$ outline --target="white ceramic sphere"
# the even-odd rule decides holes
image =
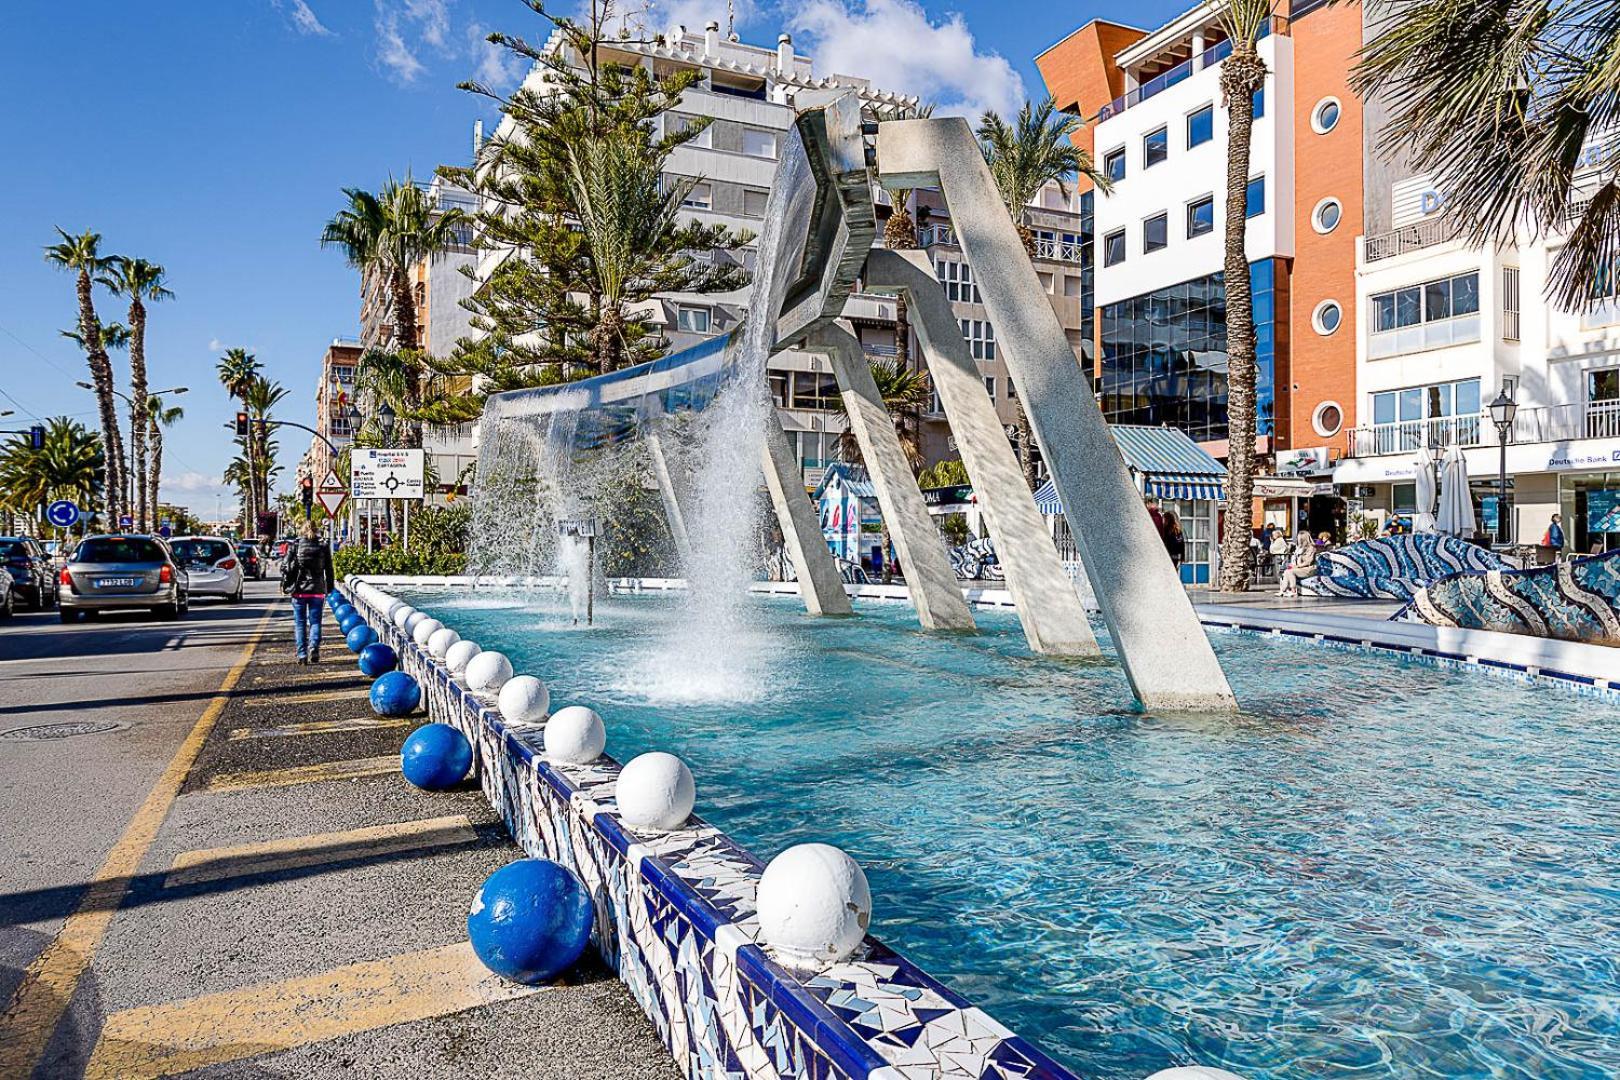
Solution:
[[[451,646],[460,641],[459,633],[448,627],[442,626],[428,638],[426,646],[429,652],[434,658],[443,660]]]
[[[827,844],[813,843],[789,847],[769,862],[758,886],[757,907],[763,939],[786,963],[802,966],[820,965],[845,960],[860,945],[871,919],[871,895],[866,876],[857,862],[841,849]]]
[[[447,668],[454,674],[463,674],[469,662],[483,651],[477,643],[464,639],[456,642],[449,647],[444,658]]]
[[[573,705],[557,710],[548,720],[544,733],[544,748],[547,759],[574,764],[587,764],[599,758],[605,749],[605,726],[597,711],[584,706]]]
[[[432,635],[444,627],[441,621],[431,618],[425,618],[410,626],[410,632],[412,639],[417,645],[426,647]]]
[[[549,706],[549,692],[543,681],[531,675],[516,675],[504,683],[499,692],[497,703],[498,710],[505,719],[520,723],[537,723],[545,719]]]
[[[616,798],[620,815],[627,824],[637,828],[668,831],[684,826],[692,811],[695,801],[695,784],[690,770],[678,757],[664,752],[651,752],[637,756],[623,767],[616,784]]]
[[[468,687],[476,693],[489,694],[496,694],[513,675],[513,670],[509,660],[500,652],[491,650],[481,652],[471,659],[465,669],[465,679]]]
[[[1182,1066],[1161,1070],[1151,1075],[1147,1080],[1244,1080],[1238,1075],[1220,1068],[1205,1066]]]
[[[417,614],[414,608],[407,604],[403,604],[394,611],[392,618],[393,624],[400,630],[405,630],[410,617],[415,614]]]

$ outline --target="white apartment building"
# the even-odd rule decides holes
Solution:
[[[1509,536],[1519,543],[1537,544],[1554,512],[1561,513],[1572,551],[1620,547],[1620,304],[1612,293],[1591,312],[1563,312],[1547,298],[1548,275],[1563,238],[1523,235],[1515,243],[1481,248],[1460,240],[1445,213],[1443,193],[1423,175],[1392,184],[1393,231],[1363,239],[1357,266],[1357,390],[1364,422],[1353,431],[1349,456],[1334,470],[1335,483],[1351,486],[1371,507],[1404,513],[1414,510],[1417,447],[1463,445],[1474,495],[1488,531],[1496,532],[1498,483],[1504,447],[1488,409],[1502,392],[1515,401],[1516,413],[1506,441]]]

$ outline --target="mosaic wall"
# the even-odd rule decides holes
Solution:
[[[1509,563],[1489,550],[1452,537],[1431,532],[1358,541],[1318,557],[1318,574],[1300,582],[1301,593],[1376,599],[1412,600],[1419,589],[1446,576],[1467,571],[1481,572],[1512,569]]]
[[[614,794],[619,765],[607,756],[586,767],[550,762],[541,758],[543,726],[510,724],[360,599],[349,598],[400,656],[403,669],[419,679],[430,717],[461,729],[475,746],[475,767],[482,789],[526,854],[555,860],[576,872],[596,901],[595,943],[660,1033],[684,1076],[696,1079],[844,1080],[1076,1080],[1036,1048],[871,937],[851,959],[818,971],[790,971],[774,961],[761,943],[754,900],[763,864],[713,826],[694,816],[687,827],[670,833],[638,834],[618,819]]]
[[[1518,571],[1489,570],[1483,573],[1456,573],[1417,591],[1411,602],[1396,618],[1440,626],[1478,629],[1620,647],[1620,550],[1602,555]]]

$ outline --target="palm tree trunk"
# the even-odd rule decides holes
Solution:
[[[132,487],[135,491],[135,517],[137,529],[142,532],[149,531],[149,526],[155,526],[155,521],[150,521],[146,485],[142,482],[147,473],[147,450],[146,446],[148,387],[144,349],[146,313],[138,292],[132,292],[129,310],[132,414],[131,420],[134,458]],[[155,519],[155,506],[150,515]]]
[[[123,477],[120,429],[113,392],[113,375],[110,360],[101,342],[99,321],[94,309],[91,278],[88,271],[80,271],[77,282],[77,295],[80,314],[80,334],[83,339],[96,396],[104,450],[104,497],[110,529],[116,529],[122,505],[121,498]]]
[[[898,293],[895,297],[895,354],[898,361],[906,367],[910,367],[909,330],[909,314],[907,302],[903,293]]]
[[[159,492],[163,447],[163,438],[160,425],[152,421],[148,413],[151,450],[149,471],[146,482],[148,491],[147,500],[154,522],[159,518]]]
[[[391,276],[391,286],[394,296],[394,334],[398,349],[415,349],[419,347],[419,330],[414,295],[408,276],[404,271],[394,271]]]
[[[1264,82],[1265,68],[1252,43],[1238,42],[1222,67],[1221,82],[1229,117],[1225,237],[1224,281],[1228,364],[1228,402],[1229,444],[1224,533],[1221,543],[1220,588],[1224,591],[1245,592],[1251,584],[1249,563],[1256,426],[1256,338],[1249,267],[1246,252],[1247,192],[1249,180],[1254,93]]]
[[[1015,421],[1018,433],[1018,446],[1017,451],[1026,486],[1032,491],[1038,486],[1038,472],[1034,456],[1035,438],[1032,427],[1020,398],[1014,397]]]

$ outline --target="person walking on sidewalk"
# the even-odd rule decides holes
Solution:
[[[294,646],[298,663],[318,663],[323,599],[336,587],[330,549],[320,536],[313,520],[304,522],[300,537],[288,551],[282,572],[281,589],[292,598],[294,617]]]

